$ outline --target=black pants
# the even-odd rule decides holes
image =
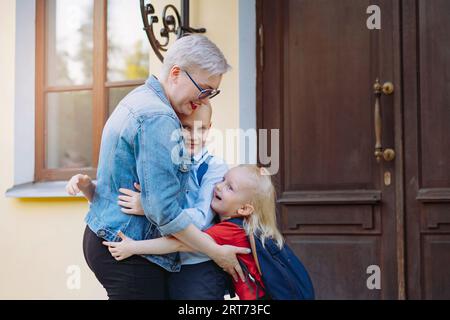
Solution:
[[[83,247],[84,255],[88,265],[105,289],[110,300],[163,300],[168,298],[166,282],[169,272],[155,264],[139,256],[133,256],[122,261],[115,260],[110,253],[107,247],[102,244],[104,240],[99,237],[86,226],[83,242]]]
[[[166,299],[181,300],[223,300],[227,288],[229,284],[229,276],[224,272],[212,261],[191,265],[183,265],[180,272],[171,273],[151,262],[139,256],[133,256],[122,261],[116,261],[111,255],[107,247],[102,244],[104,240],[100,238],[86,226],[83,242],[83,249],[85,258],[88,265],[105,289],[110,300],[162,300]]]
[[[183,265],[180,272],[168,274],[168,287],[170,299],[175,300],[224,300],[225,291],[227,290],[230,283],[230,278],[225,272],[212,261],[208,261],[202,263],[190,265]]]

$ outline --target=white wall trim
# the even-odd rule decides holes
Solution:
[[[14,118],[14,185],[18,185],[26,183],[33,182],[34,178],[35,164],[35,50],[35,43],[36,9],[35,0],[21,0],[16,2],[16,25],[15,48],[15,95]]]
[[[257,78],[256,63],[256,0],[239,0],[239,119],[240,129],[245,131],[257,128],[256,111],[256,82]],[[248,145],[248,139],[246,148],[245,137],[241,137],[240,142],[240,163],[256,163],[256,139],[250,139],[251,146]]]
[[[16,23],[15,46],[15,81],[14,86],[15,90],[14,119],[14,186],[6,191],[6,196],[12,198],[69,198],[65,191],[65,187],[66,181],[34,183],[35,169],[35,59],[36,45],[35,41],[36,27],[36,0],[21,0],[16,2]]]

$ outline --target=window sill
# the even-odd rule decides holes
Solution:
[[[7,190],[5,195],[9,198],[15,198],[19,199],[26,198],[82,198],[82,195],[71,196],[66,193],[65,188],[67,181],[53,181],[55,182],[50,182],[28,183],[15,186]]]

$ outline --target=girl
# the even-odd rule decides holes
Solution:
[[[275,191],[270,176],[266,169],[251,165],[241,165],[228,171],[224,177],[224,180],[215,186],[211,207],[218,215],[220,222],[204,232],[219,245],[230,245],[251,248],[247,236],[255,232],[260,233],[262,242],[270,236],[281,249],[283,245],[283,238],[276,225],[275,202]],[[118,261],[123,260],[133,255],[152,254],[165,254],[175,252],[190,252],[195,251],[182,242],[172,237],[165,237],[149,240],[135,241],[120,232],[121,242],[102,242],[108,248],[113,257]],[[234,283],[236,294],[243,300],[252,300],[264,297],[264,291],[259,288],[249,281],[244,282],[240,279]],[[256,263],[252,255],[240,255],[239,258],[250,274],[263,287],[261,277],[257,269]],[[234,223],[226,221],[233,218],[243,218],[243,229]],[[136,199],[128,198],[130,202],[140,204]]]

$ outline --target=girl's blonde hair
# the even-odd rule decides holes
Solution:
[[[254,233],[258,234],[264,247],[264,243],[267,238],[272,238],[280,249],[283,247],[284,241],[283,237],[277,226],[275,200],[276,202],[276,194],[270,174],[265,168],[261,168],[255,165],[240,165],[239,167],[247,170],[255,183],[254,195],[253,195],[251,204],[254,206],[254,213],[244,219],[244,228],[248,234]]]

